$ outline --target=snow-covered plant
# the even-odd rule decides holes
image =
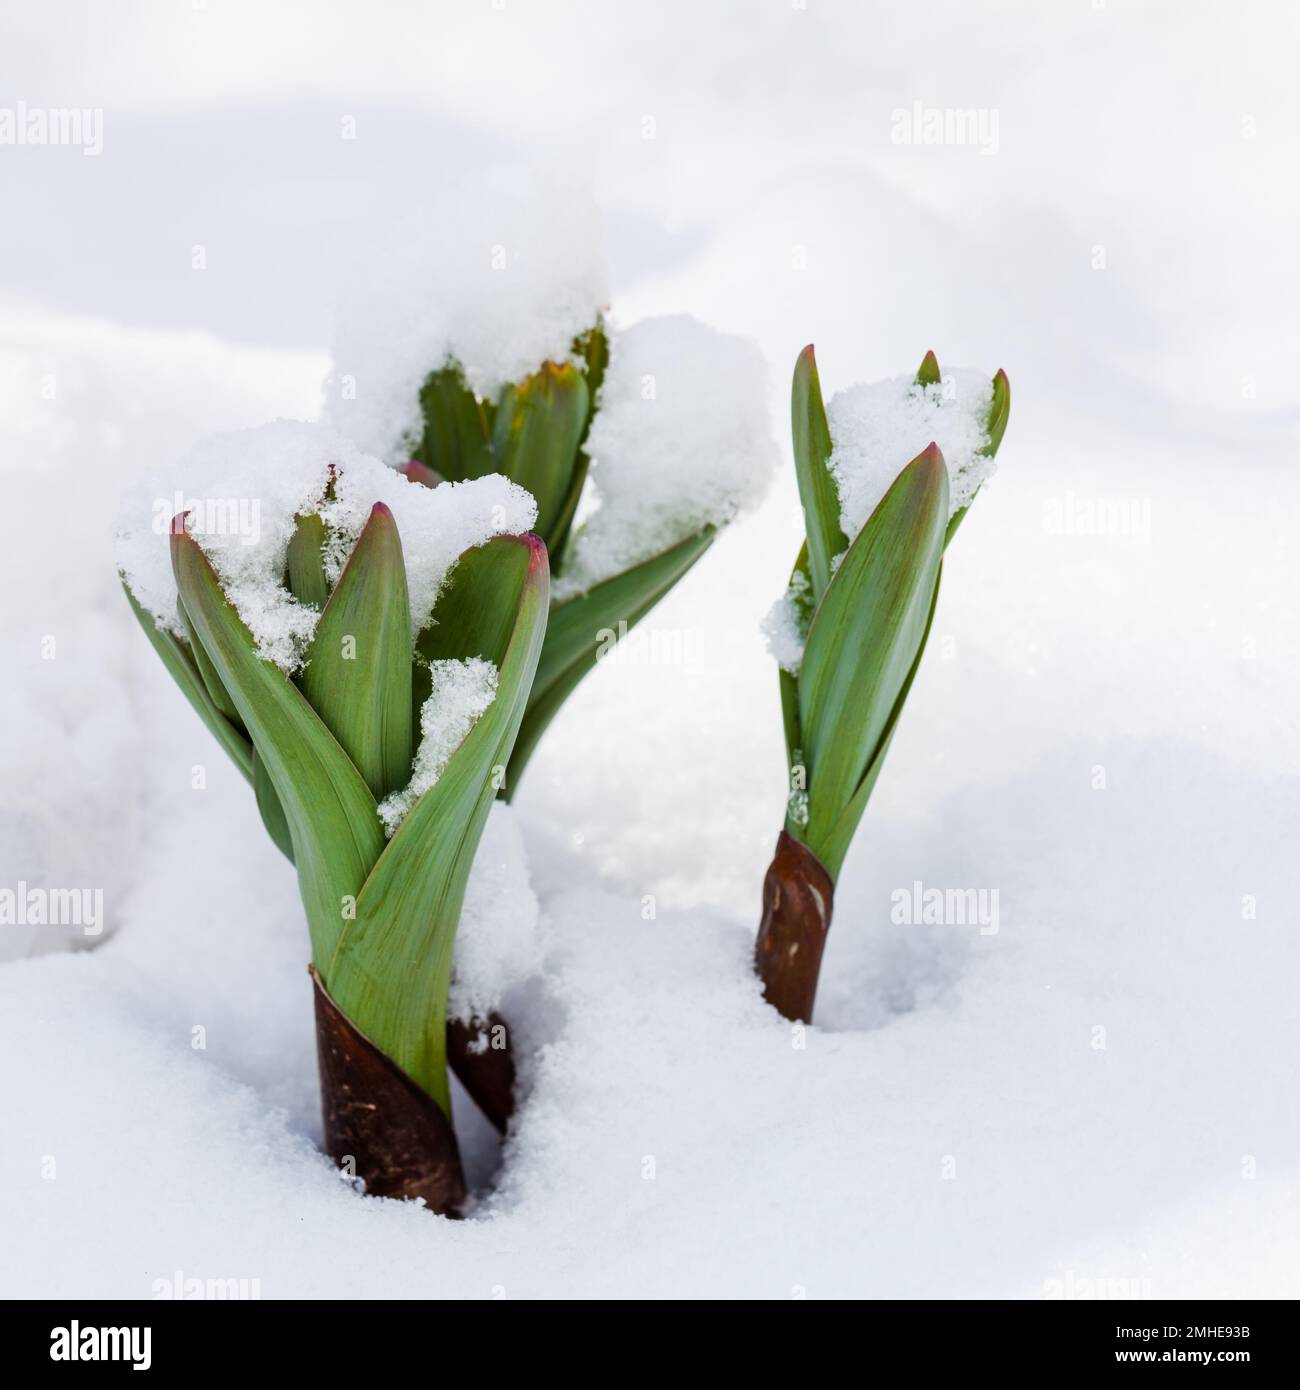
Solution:
[[[708,549],[720,527],[764,494],[776,456],[762,405],[764,370],[756,347],[685,317],[650,318],[611,338],[602,320],[577,337],[563,361],[547,360],[526,377],[485,395],[473,390],[460,363],[448,360],[425,379],[419,395],[419,418],[402,436],[412,458],[400,468],[407,477],[433,488],[498,472],[531,492],[538,506],[536,529],[546,543],[553,579],[549,617],[539,662],[501,794],[508,798],[545,729],[584,676],[662,599]],[[452,1023],[449,1034],[452,1064],[465,1087],[491,1121],[504,1131],[513,1103],[514,1067],[505,1020],[495,1013],[475,1025]],[[600,502],[583,516],[588,481]]]
[[[538,505],[537,533],[547,542],[553,584],[546,642],[502,795],[511,795],[549,722],[587,673],[671,590],[709,547],[719,528],[762,499],[778,458],[766,411],[766,369],[755,345],[681,315],[654,317],[624,327],[611,321],[602,222],[592,193],[563,166],[521,168],[495,164],[456,175],[383,224],[340,280],[331,372],[323,390],[325,419],[364,451],[431,485],[501,473],[533,493]]]
[[[554,582],[547,636],[502,795],[509,796],[545,729],[583,677],[672,589],[711,545],[719,528],[762,495],[770,478],[774,452],[762,409],[763,369],[757,349],[740,338],[717,332],[685,316],[649,319],[611,337],[600,319],[575,339],[569,352],[492,394],[476,393],[459,362],[450,359],[426,377],[419,395],[419,424],[404,437],[412,458],[401,467],[407,477],[430,486],[500,473],[530,491],[538,505],[537,532],[546,542]],[[591,482],[600,504],[588,506]]]
[[[411,482],[326,429],[282,423],[202,445],[186,464],[179,512],[163,497],[150,525],[138,506],[119,530],[119,564],[129,600],[154,648],[184,694],[251,784],[268,834],[296,866],[310,933],[326,1145],[380,1195],[419,1196],[437,1211],[453,1211],[464,1194],[450,1114],[445,1035],[453,942],[473,856],[520,726],[545,631],[549,581],[545,545],[531,531],[537,508],[526,492],[499,476],[430,490]]]
[[[778,664],[790,782],[785,824],[765,880],[763,913],[756,944],[756,964],[768,1000],[788,1018],[810,1021],[838,874],[881,768],[925,647],[937,600],[944,551],[993,466],[1009,414],[1009,381],[1001,370],[992,380],[971,370],[942,373],[935,355],[928,352],[916,375],[842,390],[825,409],[812,346],[796,362],[792,398],[794,458],[807,535],[786,590],[765,625]]]

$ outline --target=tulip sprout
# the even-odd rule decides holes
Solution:
[[[382,494],[413,487],[373,459],[329,464],[329,490],[316,509],[299,514],[279,558],[284,579],[253,596],[221,572],[220,551],[209,554],[180,514],[172,522],[169,544],[178,605],[175,623],[143,605],[123,564],[127,595],[147,636],[188,699],[252,785],[268,833],[296,866],[310,934],[326,1147],[376,1194],[422,1198],[435,1211],[453,1213],[465,1194],[450,1109],[445,1036],[452,948],[473,856],[523,716],[545,629],[549,579],[545,547],[535,534],[498,534],[487,524],[441,580],[409,569],[394,511],[375,501],[354,544],[330,529],[334,489],[368,472]],[[266,632],[258,626],[268,600],[311,634],[303,660],[290,670],[267,658]],[[495,480],[480,495],[484,514],[507,485]],[[417,581],[431,597],[428,613],[411,604]],[[532,516],[531,505],[521,492],[512,502],[514,518]],[[472,492],[447,501],[461,510],[476,503]],[[293,441],[316,438],[305,425]]]
[[[852,435],[852,406],[863,408],[864,437],[833,441],[811,345],[795,364],[792,398],[794,455],[806,534],[787,592],[768,628],[781,668],[779,679],[790,781],[785,824],[765,880],[755,960],[767,1000],[789,1019],[810,1022],[837,881],[845,856],[878,777],[927,641],[938,597],[943,554],[991,466],[1007,424],[1010,396],[1006,374],[976,383],[965,373],[963,407],[973,399],[980,407],[967,457],[947,460],[933,440],[888,482],[890,459],[873,458],[884,442],[914,450],[923,440],[907,438],[908,430],[958,418],[934,353],[927,354],[914,380],[844,393],[848,433]],[[868,512],[853,536],[850,514]]]

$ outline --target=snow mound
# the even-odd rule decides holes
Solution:
[[[491,662],[476,657],[465,660],[438,660],[430,663],[432,689],[421,710],[421,739],[416,755],[411,779],[407,786],[392,794],[379,804],[378,811],[388,835],[392,836],[418,800],[436,784],[457,749],[495,698],[499,672]]]
[[[300,668],[320,614],[291,595],[283,581],[288,547],[298,515],[319,513],[326,525],[325,565],[328,578],[335,583],[376,502],[390,507],[399,529],[407,571],[413,631],[426,626],[445,578],[463,552],[498,534],[526,532],[536,519],[536,505],[528,493],[499,475],[431,490],[409,481],[328,428],[284,419],[259,428],[214,436],[195,446],[176,468],[147,480],[130,494],[118,522],[115,547],[118,566],[135,597],[161,627],[180,635],[167,532],[174,513],[189,511],[189,529],[210,559],[224,589],[257,642],[259,654],[290,674]]]
[[[747,339],[714,330],[687,315],[652,317],[611,338],[611,359],[586,445],[598,506],[576,533],[564,576],[555,585],[556,598],[568,598],[679,543],[708,525],[721,526],[759,503],[768,490],[778,457],[768,424],[766,370],[757,346]]]
[[[325,385],[325,419],[367,451],[391,463],[403,463],[422,432],[418,393],[427,375],[453,358],[463,366],[469,385],[488,399],[549,361],[569,361],[574,338],[593,326],[607,300],[602,227],[591,191],[563,179],[498,170],[448,185],[432,207],[423,206],[376,236],[348,277],[337,308],[333,370]]]
[[[992,400],[992,380],[976,369],[956,369],[946,372],[941,382],[922,387],[911,377],[901,376],[875,383],[855,385],[837,393],[829,403],[827,413],[833,449],[829,465],[839,493],[842,528],[851,541],[857,535],[902,469],[933,441],[940,448],[949,472],[950,516],[970,503],[978,489],[995,472],[995,461],[978,453],[987,443],[987,423]]]

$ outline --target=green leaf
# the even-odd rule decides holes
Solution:
[[[539,508],[535,531],[549,541],[564,514],[574,478],[579,444],[586,427],[589,401],[588,387],[580,371],[571,364],[548,364],[518,385],[506,388],[498,404],[492,444],[498,470],[533,494]]]
[[[549,723],[574,688],[595,665],[600,655],[645,616],[695,564],[712,542],[716,532],[710,526],[665,551],[591,588],[588,592],[553,605],[528,707],[515,747],[504,795],[512,796],[528,760]]]
[[[948,472],[938,449],[932,444],[903,470],[851,546],[816,609],[799,678],[799,714],[808,779],[809,817],[806,827],[787,827],[826,863],[833,847],[833,831],[876,755],[923,639],[934,598],[948,510]]]
[[[257,806],[265,828],[273,842],[290,861],[295,862],[291,834],[286,816],[265,763],[258,757],[254,748],[253,761],[253,787]]]
[[[495,699],[473,727],[433,787],[416,802],[374,868],[358,900],[356,921],[347,925],[325,977],[331,995],[356,1025],[450,1114],[445,1058],[446,1001],[454,939],[467,879],[483,827],[522,718],[545,632],[549,583],[545,548],[536,536],[498,537],[462,557],[445,586],[420,649],[436,660],[481,657],[498,665],[499,681]]]
[[[409,782],[412,759],[412,643],[407,580],[398,528],[387,505],[376,503],[317,626],[299,684],[303,694],[355,766],[378,801]]]
[[[413,453],[414,460],[439,474],[443,480],[457,481],[479,477],[495,471],[490,441],[489,423],[484,407],[465,381],[462,369],[457,365],[450,365],[430,374],[424,383],[420,399],[425,429],[423,438]]]
[[[995,457],[1005,431],[1009,416],[1010,394],[1009,381],[1004,371],[999,369],[993,380],[993,392],[987,425],[988,443],[977,453],[989,457]],[[974,501],[972,496],[971,503],[955,512],[948,523],[944,547],[951,541]]]
[[[298,517],[288,548],[286,566],[286,586],[300,602],[319,609],[324,607],[329,597],[329,587],[324,568],[323,554],[326,532],[322,518],[313,514]]]
[[[832,560],[849,544],[841,528],[838,492],[828,466],[832,448],[813,348],[810,344],[799,355],[794,373],[792,393],[792,416],[794,456],[800,499],[804,511],[808,548],[808,566],[816,599],[820,600],[830,582]]]
[[[990,457],[995,456],[1005,433],[1009,417],[1010,397],[1009,379],[1003,370],[999,369],[993,380],[993,398],[991,403],[987,430],[989,438],[987,445],[979,452]]]
[[[597,408],[597,398],[609,361],[609,342],[602,324],[598,323],[575,343],[575,349],[582,357],[584,374],[588,390],[588,405],[572,476],[564,501],[547,537],[550,564],[553,575],[559,575],[562,571],[569,538],[580,499],[588,473],[590,461],[584,446]]]
[[[603,323],[598,322],[574,343],[575,351],[583,358],[583,371],[588,387],[591,404],[588,416],[588,424],[594,411],[596,398],[603,381],[609,360],[609,341]]]
[[[190,653],[213,703],[224,717],[242,733],[246,733],[233,702],[196,635],[179,595],[176,607],[178,620],[186,632],[190,646]]]
[[[936,356],[932,350],[927,352],[915,376],[915,382],[923,387],[940,383],[942,379],[941,370]]]
[[[818,856],[834,880],[838,877],[844,858],[880,774],[896,728],[926,648],[937,604],[942,574],[941,563],[925,629],[914,660],[893,708],[879,747],[851,800],[829,834],[822,837]]]
[[[779,668],[779,686],[782,706],[783,724],[787,753],[788,771],[792,772],[797,758],[802,758],[802,746],[798,702],[798,676]],[[808,547],[806,542],[801,548],[793,570],[788,588],[794,589],[800,575],[810,587],[811,581],[808,565]]]
[[[223,593],[207,557],[177,519],[171,534],[172,565],[180,595],[198,636],[232,698],[273,783],[288,824],[317,966],[332,959],[348,899],[355,899],[385,845],[374,798],[360,774],[300,692],[276,666],[258,656],[253,637]]]
[[[170,632],[160,629],[151,615],[139,605],[124,578],[122,586],[133,613],[166,668],[189,702],[247,780],[252,781],[253,749],[245,733],[224,716],[213,701],[190,650]]]

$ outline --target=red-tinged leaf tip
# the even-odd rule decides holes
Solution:
[[[999,368],[993,378],[995,382],[1001,381],[1005,387],[1009,387],[1009,380],[1004,370]]]
[[[188,532],[186,528],[186,524],[189,514],[188,510],[174,515],[170,524],[170,534],[173,536],[188,536]]]
[[[390,508],[382,502],[376,502],[371,509],[370,520],[380,517],[393,521],[393,515]]]
[[[936,355],[933,350],[928,350],[925,355],[916,375],[916,382],[924,386],[936,384],[942,380],[941,369]]]
[[[803,348],[799,354],[800,360],[806,359],[810,362],[815,362],[815,345],[810,343]]]
[[[927,467],[946,467],[943,455],[936,442],[932,441],[917,457],[912,463],[925,461]]]
[[[504,535],[500,538],[524,544],[528,549],[528,573],[530,577],[540,570],[549,568],[549,559],[545,541],[535,533],[528,533]]]
[[[429,487],[435,487],[444,481],[441,475],[434,469],[416,460],[411,460],[397,468],[398,472],[405,476],[409,481]]]

